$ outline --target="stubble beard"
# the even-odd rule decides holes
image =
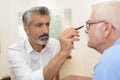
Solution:
[[[49,35],[48,34],[44,34],[42,35],[41,35],[37,37],[33,38],[32,36],[31,38],[36,44],[41,45],[46,45],[47,44],[49,39]],[[41,38],[45,36],[46,36],[45,38]]]

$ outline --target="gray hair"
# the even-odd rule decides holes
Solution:
[[[23,14],[22,18],[23,24],[29,26],[31,24],[32,18],[31,17],[33,14],[46,15],[50,17],[50,12],[48,8],[43,6],[38,6],[40,7],[34,7],[29,10],[28,10]]]
[[[110,1],[102,3],[95,5],[93,8],[94,13],[95,11],[95,20],[106,20],[110,21],[115,28],[116,28],[116,32],[120,34],[120,1]]]

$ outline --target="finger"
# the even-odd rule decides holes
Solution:
[[[81,39],[77,38],[73,38],[75,37],[68,39],[67,38],[67,42],[71,43],[72,45],[74,42],[75,41],[79,41]]]

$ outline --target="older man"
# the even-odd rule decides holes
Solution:
[[[118,1],[108,1],[110,2],[106,2],[96,5],[93,9],[93,11],[90,18],[86,23],[86,29],[85,31],[88,35],[89,36],[88,47],[92,48],[100,52],[102,55],[101,59],[99,61],[94,68],[94,74],[92,80],[115,80],[120,80],[120,48],[120,2]],[[78,76],[70,76],[64,79],[65,80],[91,80],[91,79],[86,78],[82,78]]]

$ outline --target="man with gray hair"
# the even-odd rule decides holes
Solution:
[[[120,2],[118,1],[110,1],[102,3],[94,6],[92,13],[89,20],[86,23],[86,29],[85,31],[88,35],[89,36],[88,47],[92,48],[98,51],[102,54],[102,56],[99,61],[94,68],[94,72],[92,80],[120,80],[120,48]],[[80,76],[70,76],[68,77],[67,77],[63,80],[91,80],[91,79],[79,77]]]
[[[73,28],[67,29],[60,34],[59,37],[59,41],[56,40],[52,38],[49,38],[49,34],[50,18],[50,14],[48,8],[42,6],[40,7],[34,7],[24,13],[22,18],[24,27],[24,29],[28,37],[24,40],[21,42],[14,44],[8,48],[8,61],[10,65],[11,69],[12,77],[11,75],[12,80],[53,80],[56,74],[59,70],[66,59],[70,53],[72,49],[73,42],[80,40],[76,37],[73,36],[79,36],[77,31]]]

